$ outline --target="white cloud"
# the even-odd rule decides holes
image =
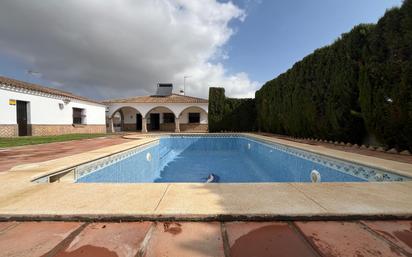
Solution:
[[[226,95],[232,97],[254,97],[254,93],[259,86],[258,82],[252,82],[249,78],[247,74],[242,72],[230,75],[227,74],[222,64],[200,63],[189,70],[188,68],[184,73],[178,74],[175,76],[174,80],[177,81],[178,79],[183,80],[184,74],[190,74],[191,76],[186,81],[186,93],[189,95],[193,95],[199,92],[205,92],[203,95],[207,94],[209,86],[214,86],[225,87]]]
[[[228,25],[230,21],[236,19],[241,20],[245,19],[245,12],[230,2],[222,3],[215,0],[114,0],[110,1],[92,0],[73,0],[69,1],[37,0],[30,1],[18,0],[2,0],[0,4],[0,53],[14,56],[27,64],[27,69],[41,73],[43,78],[50,81],[54,85],[63,85],[64,89],[100,98],[123,97],[153,93],[157,82],[173,82],[179,90],[183,82],[183,75],[192,75],[187,81],[187,94],[207,97],[209,86],[225,86],[227,95],[235,97],[252,96],[259,83],[250,80],[244,72],[229,74],[218,60],[229,57],[222,49],[234,32]]]

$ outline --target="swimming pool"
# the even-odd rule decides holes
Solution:
[[[254,138],[242,135],[214,135],[187,135],[165,136],[152,143],[83,165],[76,167],[75,172],[75,182],[80,183],[131,183],[198,182],[205,183],[208,179],[221,183],[247,183],[270,182],[311,182],[312,179],[323,182],[356,182],[379,181],[400,181],[409,180],[409,178],[378,169],[336,159],[279,144],[265,142]]]

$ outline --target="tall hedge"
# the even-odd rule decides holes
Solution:
[[[384,17],[379,20],[364,49],[360,73],[359,85],[360,95],[360,103],[365,123],[369,131],[385,144],[403,149],[412,149],[412,0],[407,0],[400,9],[394,9],[386,13]]]
[[[365,134],[371,134],[375,136],[385,145],[412,149],[412,0],[406,0],[401,8],[392,9],[375,25],[359,25],[329,46],[321,48],[294,65],[290,70],[265,84],[256,94],[257,123],[259,130],[296,136],[324,138],[325,139],[360,143]]]
[[[345,34],[337,41],[333,45],[319,49],[296,64],[289,70],[275,79],[266,83],[256,94],[259,126],[261,130],[290,135],[294,136],[323,138],[332,140],[347,141],[360,141],[364,134],[365,130],[362,119],[357,114],[361,111],[358,99],[359,93],[357,86],[359,68],[358,64],[362,55],[362,48],[371,29],[369,25],[357,26],[349,33]]]
[[[225,98],[226,100],[224,88],[216,88],[212,87],[210,88],[209,89],[209,93],[208,116],[208,123],[209,131],[212,132],[216,132],[221,130],[225,130],[222,126],[222,121],[225,114]]]
[[[256,130],[256,108],[254,99],[250,99],[246,98],[244,99],[226,98],[224,88],[211,87],[209,90],[209,111],[208,116],[209,128],[209,132],[231,131],[241,132],[242,131],[252,131]]]

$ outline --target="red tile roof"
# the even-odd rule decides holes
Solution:
[[[101,104],[103,103],[93,100],[64,91],[57,89],[43,86],[26,82],[1,76],[0,77],[0,84],[2,84],[28,90],[31,90],[48,94],[56,95],[58,96],[70,98],[95,103]]]
[[[208,103],[208,100],[206,99],[194,97],[181,95],[177,94],[171,94],[173,95],[165,96],[141,96],[129,98],[121,99],[117,99],[102,101],[105,103]]]

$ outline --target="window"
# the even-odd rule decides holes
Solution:
[[[163,123],[174,123],[174,114],[172,113],[164,113],[163,116]]]
[[[200,123],[200,113],[189,113],[189,123]]]
[[[83,119],[84,115],[83,114],[84,109],[78,108],[73,108],[73,124],[83,124]]]

